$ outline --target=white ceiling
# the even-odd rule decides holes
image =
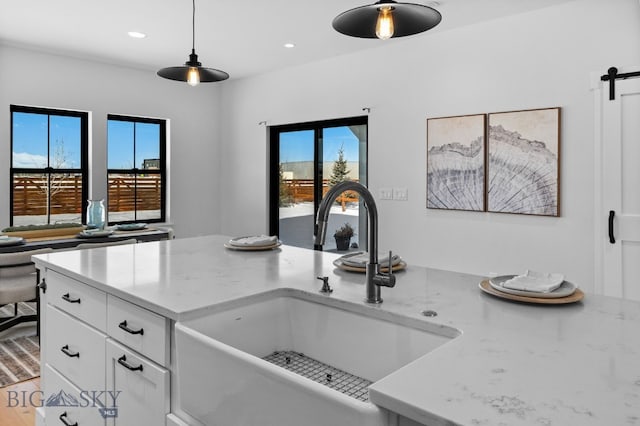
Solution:
[[[178,66],[187,61],[191,48],[191,27],[192,1],[187,0],[0,0],[2,4],[0,16],[0,43],[31,48],[153,70],[168,66]],[[401,39],[385,41],[349,38],[332,30],[331,22],[336,15],[348,9],[374,2],[367,0],[196,0],[196,26],[195,47],[203,66],[225,70],[233,79],[379,46],[383,43],[394,43]],[[443,14],[443,22],[432,31],[411,37],[427,37],[431,33],[568,2],[573,0],[441,0],[436,8]],[[148,34],[145,39],[131,39],[126,33],[132,29]],[[295,43],[295,49],[286,49],[282,46],[287,42]],[[408,0],[423,4],[435,3],[430,1]]]

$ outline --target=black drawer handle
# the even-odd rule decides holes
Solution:
[[[73,423],[69,423],[66,419],[67,417],[67,413],[65,410],[59,417],[60,421],[66,426],[78,426],[78,424],[77,422]]]
[[[126,361],[126,356],[124,355],[117,360],[119,364],[131,371],[143,371],[143,365],[141,364],[135,368]]]
[[[61,348],[61,350],[62,352],[69,357],[75,357],[79,358],[80,356],[79,352],[76,352],[74,353],[69,350],[69,345],[66,345]]]
[[[134,330],[128,327],[127,325],[127,321],[125,320],[119,324],[119,328],[127,332],[127,333],[135,335],[136,334],[144,335],[144,330],[145,329],[141,328],[138,330]]]
[[[609,240],[611,244],[615,244],[616,240],[615,241],[614,230],[614,223],[615,211],[611,210],[610,210],[609,214],[608,223],[608,228]]]
[[[76,303],[80,304],[81,303],[81,299],[80,298],[74,299],[71,298],[69,293],[67,293],[62,296],[62,299],[70,303]]]

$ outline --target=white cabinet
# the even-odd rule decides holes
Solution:
[[[164,425],[170,409],[169,364],[169,322],[166,318],[47,268],[43,274],[46,284],[46,291],[41,298],[41,311],[43,315],[41,358],[42,377],[41,384],[44,401],[43,410],[39,410],[38,423],[49,425],[84,425],[117,426],[148,424]]]
[[[45,278],[47,285],[47,303],[64,311],[99,330],[104,331],[106,323],[106,293],[77,281],[51,270],[47,270]]]
[[[143,424],[156,425],[163,425],[169,410],[169,371],[111,339],[107,339],[107,394],[113,396],[118,395],[115,402],[118,409],[118,415],[110,420],[107,424],[115,426],[135,426]]]
[[[47,322],[45,326],[45,333],[48,351],[47,356],[47,363],[81,389],[89,390],[104,391],[105,387],[105,379],[104,370],[96,366],[104,365],[105,359],[105,334],[93,328],[48,304],[47,308]]]
[[[66,424],[71,425],[76,424],[79,426],[105,426],[105,421],[100,410],[104,407],[93,397],[98,395],[82,391],[50,366],[46,366],[42,372],[43,393],[48,396],[47,401],[51,401],[60,402],[60,405],[54,405],[45,407],[46,411],[46,418],[50,424],[54,424],[62,426]]]
[[[107,296],[107,332],[111,337],[161,365],[169,365],[169,333],[168,320],[164,317],[111,295]]]

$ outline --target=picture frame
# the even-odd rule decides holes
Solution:
[[[557,217],[560,213],[560,163],[561,107],[492,113],[488,113],[487,176],[487,211]]]
[[[486,211],[485,170],[486,144],[486,114],[477,114],[459,116],[432,118],[427,118],[427,209],[435,209],[481,211]]]

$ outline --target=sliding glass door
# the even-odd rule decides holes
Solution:
[[[313,234],[316,214],[320,201],[329,188],[342,181],[349,180],[357,181],[367,186],[367,117],[353,118],[270,127],[270,234],[276,234],[286,244],[307,248],[313,248]],[[325,250],[336,250],[336,244],[333,235],[335,230],[348,223],[354,230],[354,235],[351,239],[351,248],[364,250],[366,243],[366,219],[358,196],[354,193],[343,193],[337,200],[331,211],[329,220]]]

